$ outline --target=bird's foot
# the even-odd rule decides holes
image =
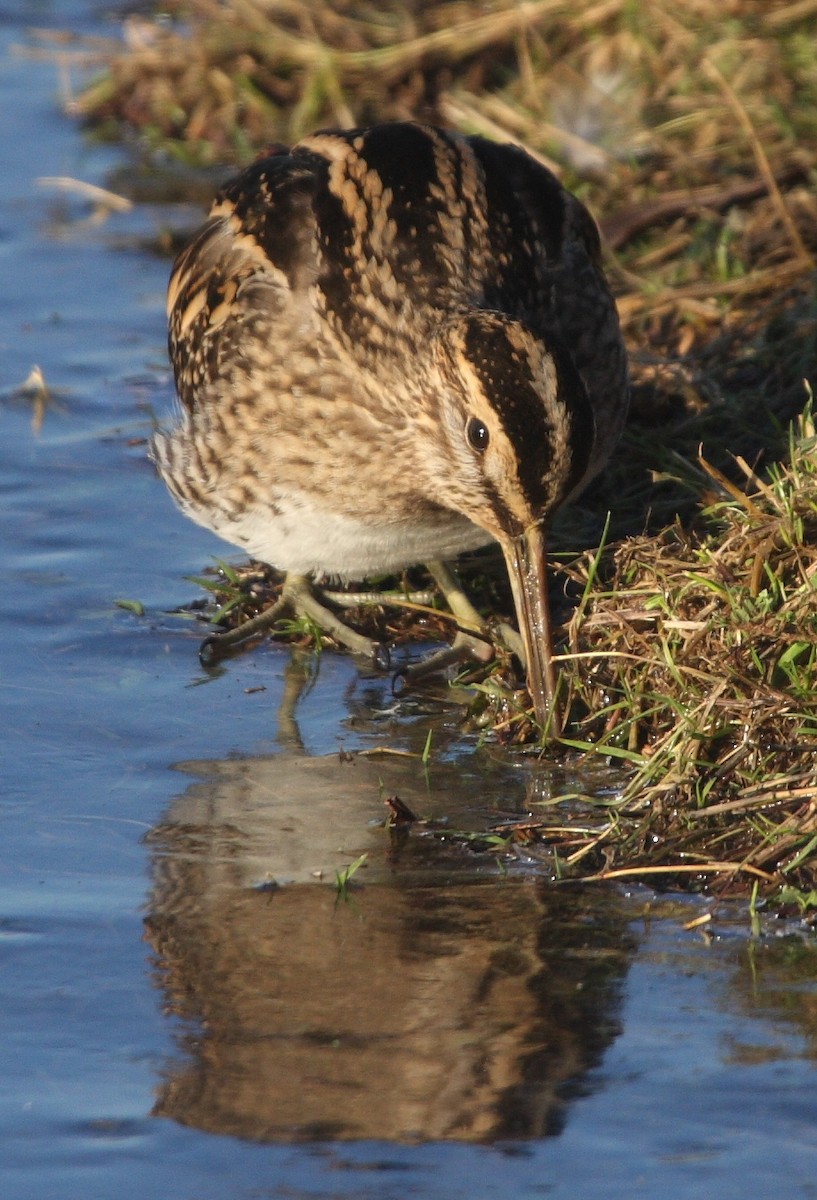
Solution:
[[[199,656],[203,666],[210,668],[257,636],[268,633],[278,621],[287,616],[306,618],[313,622],[325,633],[354,653],[367,658],[382,670],[387,670],[390,664],[389,650],[381,644],[354,631],[317,598],[309,582],[303,575],[288,574],[285,578],[281,595],[271,607],[234,629],[210,635],[201,644]]]
[[[393,680],[393,688],[399,693],[419,684],[433,674],[441,672],[450,667],[471,663],[486,664],[493,658],[497,645],[509,651],[525,666],[525,654],[521,637],[512,627],[503,622],[491,632],[464,592],[454,571],[446,562],[429,562],[427,566],[458,623],[458,631],[451,645],[396,673]]]
[[[437,652],[428,655],[423,659],[396,672],[391,682],[396,695],[415,686],[427,679],[431,675],[440,673],[450,667],[472,662],[485,663],[489,662],[493,656],[493,647],[489,641],[460,630],[451,645]]]
[[[268,609],[233,629],[212,634],[203,640],[199,653],[203,667],[212,667],[256,638],[270,633],[283,618],[305,618],[354,654],[366,658],[381,670],[389,670],[390,656],[386,646],[353,630],[317,596],[309,580],[302,575],[287,574],[280,597]],[[496,644],[514,653],[524,665],[524,649],[519,634],[507,624],[500,625],[491,633],[462,590],[455,574],[447,564],[431,563],[429,568],[458,623],[459,628],[452,645],[401,670],[394,676],[393,685],[396,692],[402,692],[451,667],[470,663],[485,664],[491,662]],[[355,599],[370,601],[369,594]]]
[[[261,635],[267,633],[289,608],[283,594],[275,603],[256,616],[231,629],[208,635],[201,643],[199,649],[199,658],[202,665],[206,668],[214,667],[221,661],[244,647],[248,642]]]

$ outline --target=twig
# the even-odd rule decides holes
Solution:
[[[133,210],[133,202],[129,199],[111,191],[78,179],[70,177],[38,177],[36,181],[39,186],[75,193],[89,200],[97,206],[111,211],[126,212]]]

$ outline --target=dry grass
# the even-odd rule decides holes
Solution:
[[[800,417],[817,358],[817,307],[814,290],[817,243],[817,67],[814,0],[652,0],[534,0],[493,4],[274,0],[189,0],[165,6],[172,18],[128,17],[121,43],[107,47],[104,70],[73,105],[90,125],[123,136],[153,164],[241,164],[274,140],[290,141],[316,126],[415,116],[518,142],[550,164],[588,202],[601,222],[633,368],[634,412],[622,449],[601,481],[560,519],[554,538],[568,595],[562,675],[571,744],[617,758],[632,775],[622,795],[608,802],[566,801],[523,835],[558,847],[558,860],[572,870],[674,872],[675,879],[710,880],[723,893],[755,883],[765,892],[807,907],[817,901],[817,615],[813,581],[817,567],[817,449],[810,415]],[[486,682],[474,715],[509,742],[525,742],[533,729],[499,674]],[[597,544],[609,509],[607,544],[602,552],[581,552]]]
[[[632,777],[595,828],[570,851],[577,863],[588,854],[609,873],[647,866],[662,872],[679,868],[697,877],[716,874],[716,890],[740,888],[751,878],[791,900],[815,891],[817,865],[817,439],[809,408],[792,430],[789,459],[760,478],[740,459],[746,489],[740,489],[703,459],[698,464],[709,502],[692,524],[672,524],[656,536],[626,539],[605,553],[585,556],[564,569],[582,593],[568,626],[565,671],[574,747],[606,752],[631,766]]]

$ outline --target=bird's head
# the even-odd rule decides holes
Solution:
[[[593,414],[588,394],[568,351],[558,338],[537,334],[521,321],[492,311],[473,310],[442,327],[435,340],[437,364],[441,377],[439,418],[446,453],[445,502],[500,540],[520,535],[531,524],[544,522],[585,479],[594,438]]]
[[[502,545],[512,586],[520,631],[526,650],[529,685],[539,723],[554,725],[553,702],[555,679],[552,660],[545,559],[545,524],[554,511],[581,486],[588,472],[595,432],[592,406],[587,391],[569,352],[557,337],[537,334],[523,322],[495,312],[477,310],[461,315],[440,330],[433,344],[440,378],[440,445],[445,447],[445,461],[438,462],[440,502],[456,510],[492,535]]]

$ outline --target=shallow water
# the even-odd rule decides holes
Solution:
[[[5,1198],[426,1197],[817,1196],[817,946],[792,927],[750,939],[746,911],[718,909],[709,941],[682,925],[707,907],[700,899],[665,905],[650,895],[552,885],[523,855],[500,871],[490,854],[452,832],[484,828],[492,818],[528,811],[532,769],[459,738],[454,706],[392,700],[387,683],[328,653],[297,709],[298,731],[279,712],[293,668],[287,649],[266,646],[207,676],[197,665],[198,630],[170,611],[196,594],[186,579],[225,547],[178,515],[144,459],[152,415],[171,407],[162,304],[168,264],[138,248],[171,214],[146,208],[94,224],[87,203],[38,187],[38,176],[70,175],[104,185],[118,152],[89,148],[57,107],[55,66],[15,54],[29,25],[105,31],[104,9],[81,0],[0,7],[0,127],[5,167],[0,212],[4,307],[0,336],[0,523],[4,568],[0,697],[5,732],[0,810],[0,1194]],[[383,830],[383,797],[396,794],[429,823],[400,840]],[[37,363],[54,395],[38,433],[18,387]],[[348,762],[338,750],[421,750],[431,720],[437,749],[427,775],[416,758],[369,755]],[[335,874],[366,853],[345,900],[336,899]],[[119,596],[144,602],[143,619],[113,606]],[[567,783],[555,773],[535,781],[539,790]]]

